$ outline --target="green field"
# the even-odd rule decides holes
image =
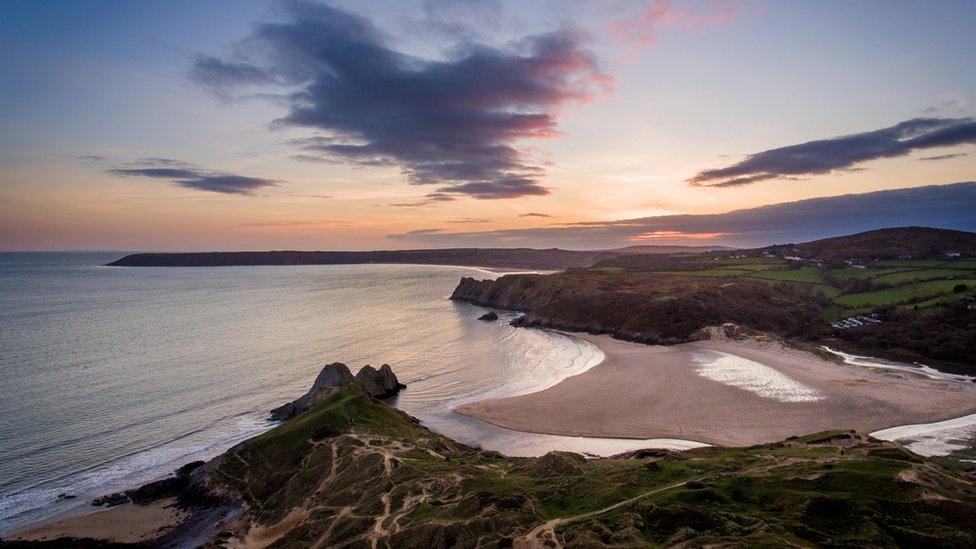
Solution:
[[[821,267],[807,264],[798,268],[793,263],[773,258],[746,257],[733,259],[711,258],[693,263],[688,268],[655,272],[662,275],[697,277],[740,278],[761,281],[771,284],[790,283],[812,285],[835,304],[823,311],[823,318],[829,322],[855,314],[868,313],[878,307],[894,305],[904,309],[931,313],[940,310],[943,305],[963,297],[952,290],[959,284],[969,285],[967,295],[976,290],[976,258],[956,260],[935,259],[929,260],[889,260],[870,264],[865,268],[846,267],[829,270],[831,284],[826,281]],[[618,270],[594,269],[595,271],[616,274]],[[846,293],[859,288],[868,289],[857,293]],[[879,286],[891,285],[891,288],[875,289]]]
[[[857,307],[873,305],[880,306],[904,303],[915,298],[930,298],[952,291],[957,284],[966,284],[971,287],[976,285],[976,279],[957,279],[955,280],[938,280],[900,286],[888,289],[855,294],[850,294],[837,297],[834,301],[844,306]]]
[[[976,258],[967,258],[969,259],[953,260],[949,261],[943,264],[942,267],[961,269],[976,269]]]
[[[819,270],[814,267],[802,267],[798,269],[776,270],[770,270],[754,272],[748,276],[752,277],[778,281],[796,282],[818,284],[826,284]]]
[[[743,276],[751,274],[754,271],[742,269],[732,269],[718,268],[716,269],[690,270],[678,271],[659,271],[660,274],[665,274],[687,276],[710,276],[714,277],[733,276]]]
[[[942,268],[938,269],[922,269],[906,271],[901,271],[872,277],[873,280],[886,282],[894,284],[916,280],[930,280],[950,277],[961,278],[972,277],[973,273],[963,270],[958,270]]]
[[[834,278],[843,280],[852,278],[861,279],[866,279],[890,273],[904,272],[904,268],[865,269],[851,268],[832,269],[830,273]]]
[[[885,267],[901,267],[905,268],[932,267],[940,266],[947,262],[947,260],[941,259],[922,259],[918,260],[888,260],[877,263],[876,266]],[[954,263],[958,263],[962,261],[957,261]]]

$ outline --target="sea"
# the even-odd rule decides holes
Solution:
[[[131,268],[103,266],[125,254],[121,252],[0,253],[0,534],[56,516],[90,511],[92,498],[136,486],[166,475],[187,462],[214,457],[236,443],[274,427],[267,411],[304,393],[325,364],[343,361],[354,373],[364,365],[390,364],[407,388],[392,403],[432,429],[465,443],[515,456],[541,455],[555,448],[602,456],[648,446],[681,448],[696,445],[687,441],[607,439],[553,436],[510,431],[452,412],[462,403],[541,390],[597,365],[604,357],[600,349],[568,334],[509,326],[516,313],[501,313],[498,322],[478,321],[486,309],[448,299],[461,276],[493,278],[501,273],[469,267],[409,265],[275,266],[187,268]]]

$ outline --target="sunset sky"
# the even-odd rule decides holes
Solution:
[[[976,230],[976,183],[976,137],[976,2],[613,1],[464,1],[174,2],[5,2],[0,9],[0,250],[112,249],[119,250],[366,249],[470,245],[592,247],[683,243],[762,244],[907,223]],[[753,210],[762,206],[864,192],[872,194]]]

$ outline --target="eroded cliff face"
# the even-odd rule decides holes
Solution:
[[[808,338],[818,336],[824,330],[821,313],[826,302],[823,295],[788,285],[738,280],[732,281],[706,277],[681,277],[658,273],[623,272],[594,269],[578,269],[550,275],[507,275],[494,280],[463,278],[453,292],[451,299],[488,307],[524,312],[512,325],[550,328],[610,335],[624,340],[655,344],[674,344],[698,339],[706,327],[732,322],[760,331],[766,331],[788,337]]]

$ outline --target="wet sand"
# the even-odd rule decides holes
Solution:
[[[607,356],[602,364],[538,393],[472,403],[459,407],[455,411],[507,429],[570,436],[641,438],[678,438],[725,446],[741,446],[777,441],[791,436],[831,429],[853,429],[866,433],[895,426],[940,421],[976,412],[976,383],[928,379],[914,374],[839,364],[773,341],[715,339],[673,346],[651,346],[613,340],[609,336],[576,335],[598,346]],[[752,365],[758,374],[735,386],[721,374],[739,364]]]
[[[4,537],[8,542],[17,540],[38,542],[64,538],[95,539],[123,543],[138,543],[154,539],[183,521],[187,513],[177,508],[173,498],[167,498],[147,505],[125,504],[108,509],[73,517],[58,519],[32,526]]]

